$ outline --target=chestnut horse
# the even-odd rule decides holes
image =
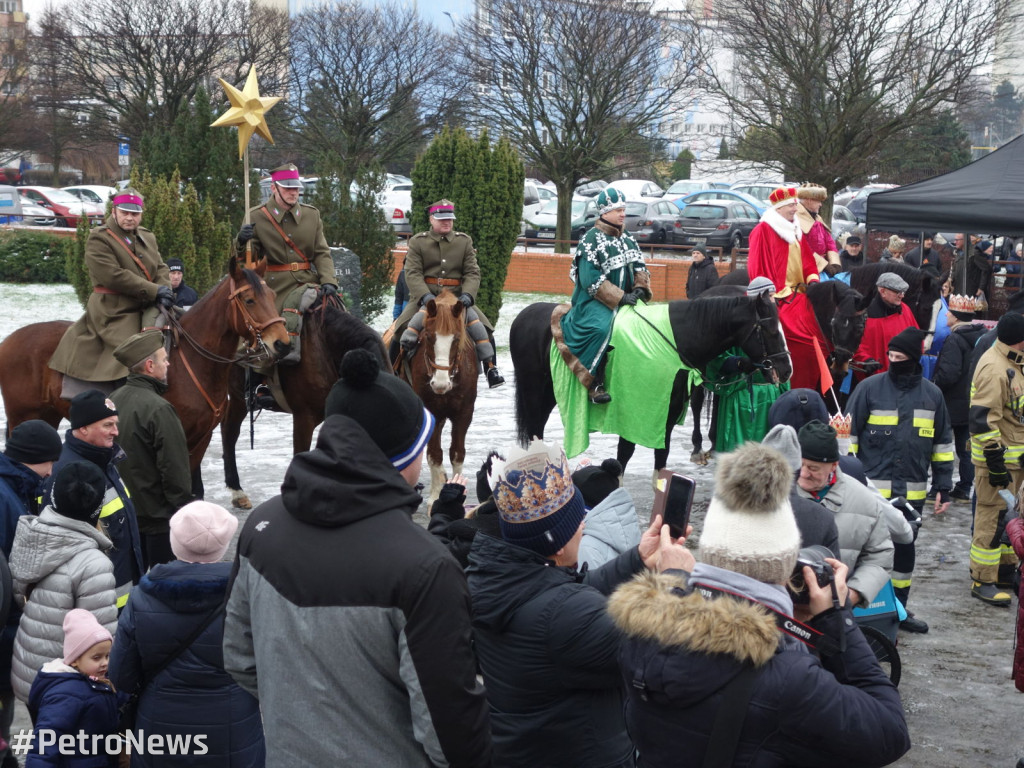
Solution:
[[[211,438],[225,411],[229,375],[237,356],[239,338],[246,339],[250,356],[273,359],[288,350],[288,339],[283,319],[276,314],[273,292],[264,284],[265,261],[258,262],[255,270],[245,269],[232,257],[228,275],[178,320],[171,318],[172,332],[178,342],[169,359],[171,367],[165,398],[173,404],[186,434],[192,472],[197,471]],[[28,325],[9,335],[0,345],[0,389],[6,413],[8,430],[29,419],[42,419],[55,427],[68,415],[70,403],[60,397],[63,375],[49,368],[48,363],[71,321],[53,321]]]
[[[427,455],[431,476],[430,503],[436,500],[445,481],[441,435],[446,419],[452,422],[449,454],[453,475],[461,474],[465,457],[465,438],[472,420],[477,392],[478,365],[473,342],[466,329],[464,306],[453,293],[445,289],[431,302],[426,304],[426,317],[417,350],[403,367],[402,374],[436,419],[436,425],[427,447]]]
[[[296,365],[278,367],[280,385],[293,416],[293,452],[309,450],[314,429],[324,420],[324,407],[328,393],[338,378],[342,358],[350,349],[363,348],[378,356],[383,372],[391,369],[380,335],[356,316],[346,311],[340,304],[328,300],[314,305],[305,313],[301,338],[301,361]],[[252,508],[251,502],[241,487],[237,466],[236,447],[242,424],[248,412],[245,394],[245,371],[236,365],[231,375],[228,407],[221,425],[221,434],[226,485],[231,490],[233,506],[244,509]]]

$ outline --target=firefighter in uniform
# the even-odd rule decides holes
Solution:
[[[921,359],[926,332],[910,327],[895,335],[887,344],[888,371],[871,376],[858,385],[850,399],[851,441],[850,450],[862,461],[865,473],[886,499],[904,497],[916,513],[911,523],[915,540],[905,544],[895,543],[892,580],[896,596],[907,606],[916,554],[915,544],[927,495],[929,468],[932,474],[932,487],[937,490],[934,508],[936,514],[944,512],[950,503],[954,454],[952,427],[941,390],[922,376]],[[929,631],[927,624],[908,611],[908,618],[899,624],[904,630],[922,633]]]
[[[410,299],[395,323],[396,336],[400,335],[402,347],[408,355],[415,350],[426,312],[423,307],[445,288],[455,292],[466,308],[467,331],[474,342],[477,356],[484,368],[489,387],[494,388],[503,384],[504,380],[496,364],[492,333],[494,328],[483,314],[473,307],[480,284],[480,271],[471,237],[463,232],[453,231],[455,216],[453,202],[441,199],[429,207],[430,230],[419,233],[410,238],[405,264],[405,274]]]
[[[998,321],[996,342],[982,356],[977,366],[972,383],[969,416],[969,429],[971,437],[971,458],[976,470],[975,482],[976,506],[970,557],[973,596],[991,605],[1010,606],[1011,592],[1001,587],[1012,585],[1013,571],[1018,561],[1011,547],[1001,543],[1001,533],[1006,521],[1006,504],[997,493],[1004,488],[1016,494],[1024,477],[1021,460],[1024,449],[1024,316],[1008,312]]]
[[[113,357],[113,350],[124,341],[155,323],[159,306],[168,309],[175,303],[168,268],[161,257],[154,233],[140,225],[144,204],[142,194],[131,188],[126,188],[113,197],[112,210],[104,225],[91,230],[86,245],[84,260],[93,287],[84,315],[66,331],[49,363],[51,368],[71,378],[91,382],[88,388],[97,388],[109,394],[116,382],[128,376],[128,370]],[[65,386],[69,400],[75,393]]]

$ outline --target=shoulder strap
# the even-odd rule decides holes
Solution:
[[[753,666],[747,666],[723,688],[723,698],[716,714],[702,768],[728,768],[732,766],[754,685],[759,673]]]
[[[105,232],[117,243],[124,249],[142,271],[148,281],[153,282],[153,279],[149,271],[135,253],[116,235],[107,228]]]
[[[269,212],[264,204],[260,209],[285,242],[300,258],[303,264],[309,266],[309,261],[305,255],[298,247]]]
[[[154,679],[197,640],[199,636],[203,633],[223,610],[223,604],[219,603],[170,654],[163,659],[157,667],[150,671],[143,669],[143,673],[139,688],[140,694],[150,680]]]

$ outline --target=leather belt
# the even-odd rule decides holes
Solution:
[[[120,291],[113,290],[101,285],[95,285],[92,292],[106,295],[120,295]]]
[[[462,281],[458,279],[447,278],[425,277],[424,282],[428,284],[432,284],[445,287],[455,287],[461,285]]]
[[[276,265],[276,264],[267,266],[266,271],[271,272],[284,272],[289,271],[293,272],[298,271],[309,271],[313,267],[309,261],[304,261],[302,262],[291,262],[287,264]]]

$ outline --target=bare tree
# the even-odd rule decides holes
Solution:
[[[458,97],[463,89],[446,52],[453,48],[453,40],[421,20],[412,8],[388,3],[372,7],[355,2],[342,2],[301,13],[294,21],[291,40],[292,70],[287,107],[281,112],[291,117],[295,140],[306,153],[338,160],[344,186],[363,168],[404,159],[421,147],[429,134],[443,125],[446,116],[458,106]]]
[[[871,173],[880,149],[896,135],[929,124],[939,113],[952,107],[989,54],[997,21],[1009,20],[1010,0],[799,0],[796,4],[765,0],[727,0],[715,6],[718,43],[732,53],[732,61],[720,62],[711,78],[715,92],[745,132],[741,136],[742,153],[749,158],[781,161],[789,177],[817,182],[832,192]]]
[[[0,138],[0,166],[17,157],[25,147],[25,141],[29,134],[27,101],[25,87],[30,61],[27,44],[25,26],[20,24],[4,27],[4,35],[0,40]]]
[[[636,163],[632,156],[649,146],[664,115],[676,106],[697,74],[702,46],[696,25],[684,15],[675,19],[653,15],[650,3],[612,0],[595,3],[572,0],[524,0],[514,3],[479,4],[476,18],[464,20],[460,27],[464,77],[476,83],[475,114],[480,121],[508,136],[527,164],[553,180],[558,192],[557,240],[569,240],[572,194],[579,180]]]

